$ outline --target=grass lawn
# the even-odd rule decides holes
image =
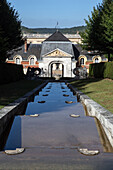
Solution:
[[[23,80],[15,82],[8,84],[0,85],[0,109],[12,102],[22,96],[28,92],[32,90],[38,86],[42,83],[44,82],[42,81],[26,80]]]
[[[71,82],[70,82],[73,86],[77,88],[92,99],[113,113],[113,80],[107,79],[87,79],[83,80],[78,80]]]

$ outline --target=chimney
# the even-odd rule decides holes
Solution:
[[[24,44],[24,52],[27,53],[27,39],[25,39]]]

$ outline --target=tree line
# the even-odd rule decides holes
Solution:
[[[107,54],[108,56],[108,60],[109,62],[112,58],[109,56],[113,56],[113,0],[103,0],[103,2],[95,7],[94,7],[90,17],[89,15],[88,18],[88,20],[85,20],[87,26],[85,32],[81,34],[83,41],[83,48],[90,51],[93,51],[93,53],[98,54]]]
[[[85,30],[81,33],[83,45],[82,45],[84,49],[91,51],[95,54],[108,54],[108,61],[112,60],[111,59],[111,53],[113,57],[113,0],[103,0],[103,2],[95,7],[94,7],[90,17],[89,15],[87,20],[85,20],[86,24]],[[8,0],[0,0],[0,62],[5,62],[7,58],[11,55],[14,50],[18,50],[18,47],[22,45],[23,43],[21,29],[21,21],[19,20],[19,16],[16,10],[12,7],[11,8],[11,4],[6,1]],[[74,30],[75,31],[76,26],[67,31],[72,31]],[[63,33],[71,33],[69,32],[64,32],[68,30],[65,30],[65,28]],[[80,29],[85,29],[81,25]],[[37,30],[38,29],[34,30],[37,31]]]
[[[11,55],[11,52],[16,49],[20,46],[22,45],[23,41],[22,42],[21,25],[21,21],[19,20],[19,16],[16,10],[12,7],[10,6],[12,5],[5,0],[0,0],[0,62],[5,62],[6,58],[8,58],[9,55]]]
[[[22,26],[22,32],[25,33],[30,33],[37,34],[35,33],[44,34],[49,34],[47,33],[51,34],[55,32],[56,30],[56,28],[29,28]],[[86,26],[76,26],[78,27],[66,28],[58,28],[58,30],[62,32],[64,34],[75,34],[78,32],[76,31],[83,32],[84,32],[86,28]]]

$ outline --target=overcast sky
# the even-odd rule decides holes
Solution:
[[[101,0],[6,0],[11,3],[18,12],[23,25],[30,28],[42,28],[46,27],[49,28],[53,28],[55,27],[57,22],[59,23],[59,28],[63,28],[66,27],[70,28],[71,27],[85,25],[84,19],[87,19],[88,15],[90,15],[92,10],[94,9],[92,8],[103,1]]]

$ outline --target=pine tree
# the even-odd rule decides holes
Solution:
[[[22,45],[23,40],[22,42],[21,27],[21,21],[19,19],[18,13],[13,8],[9,2],[8,4],[6,0],[0,0],[0,62],[5,62],[6,59],[9,55],[11,51],[17,48],[21,45]]]
[[[101,34],[102,28],[101,24],[102,8],[99,4],[96,9],[94,6],[92,13],[90,14],[92,14],[90,18],[90,16],[88,16],[88,20],[85,20],[87,27],[87,28],[84,35],[82,36],[83,40],[83,44],[84,44],[85,42],[85,46],[83,45],[84,47],[85,49],[90,50],[96,51],[100,52],[102,39]]]
[[[102,34],[104,41],[105,47],[106,45],[106,51],[108,54],[108,60],[110,60],[110,54],[113,54],[113,0],[104,0],[103,5],[103,12],[102,19],[102,23],[101,25],[103,26],[104,30]]]
[[[100,6],[100,3],[96,8],[94,7],[92,12],[92,16],[90,18],[88,15],[88,20],[86,20],[87,29],[86,30],[85,34],[82,36],[83,40],[83,48],[88,49],[94,52],[99,53],[105,54],[108,53],[108,60],[110,60],[110,53],[112,53],[113,54],[113,19],[113,0],[103,0],[103,2]]]
[[[0,61],[4,61],[4,56],[3,58],[4,54],[6,57],[7,53],[6,50],[8,50],[8,39],[6,36],[5,38],[1,35],[3,35],[3,32],[0,26]]]

